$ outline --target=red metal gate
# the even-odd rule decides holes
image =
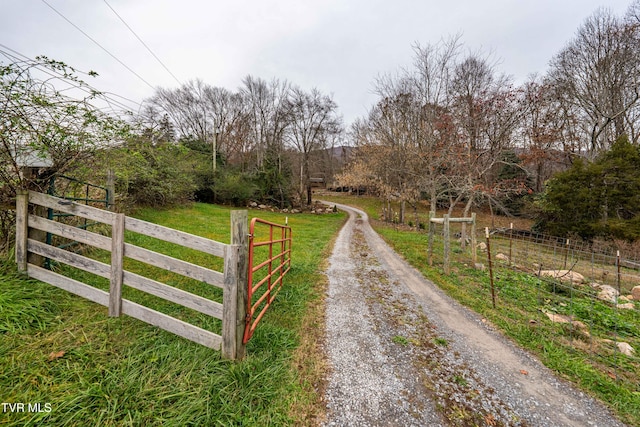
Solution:
[[[291,269],[291,253],[292,235],[291,228],[287,225],[280,225],[257,218],[253,218],[250,224],[249,251],[248,291],[247,320],[243,340],[245,344],[252,336],[259,322],[283,285],[283,277]],[[260,264],[254,265],[257,261]]]

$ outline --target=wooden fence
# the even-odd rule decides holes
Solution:
[[[476,214],[472,212],[472,216],[468,218],[451,218],[448,214],[444,214],[442,218],[435,218],[435,212],[429,212],[429,226],[428,249],[428,261],[429,265],[432,265],[433,259],[433,244],[435,231],[433,225],[434,224],[443,224],[443,233],[444,247],[443,254],[444,260],[443,267],[446,274],[450,274],[450,223],[458,223],[471,224],[472,228],[470,238],[471,236],[472,261],[475,266],[477,262],[476,235]],[[462,236],[463,240],[466,236]]]
[[[108,307],[110,316],[119,316],[123,313],[211,348],[221,350],[223,357],[231,359],[243,358],[245,354],[243,339],[246,319],[248,255],[248,211],[232,211],[231,216],[231,244],[225,244],[108,211],[31,191],[18,194],[16,212],[16,261],[20,270],[25,271],[32,277]],[[221,336],[147,307],[122,298],[122,286],[130,287],[222,320]],[[223,299],[222,304],[125,270],[123,261],[126,257],[191,278],[223,289]],[[124,230],[130,231],[203,252],[224,259],[223,272],[216,271],[124,242]],[[30,237],[30,229],[50,233],[111,252],[111,263],[106,264],[81,255],[52,246]],[[112,231],[110,237],[49,220],[29,213],[29,204],[46,207],[108,225]],[[94,287],[41,267],[34,261],[34,255],[51,259],[108,279],[110,283],[109,293]]]

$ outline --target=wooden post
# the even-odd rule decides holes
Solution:
[[[512,263],[512,247],[513,227],[513,223],[510,223],[509,242],[509,251],[508,260],[510,266]]]
[[[492,304],[494,309],[496,308],[495,291],[494,286],[494,282],[492,264],[491,254],[490,241],[490,236],[488,227],[486,227],[485,230],[486,241],[487,247],[487,251],[489,270],[491,290],[492,300]]]
[[[476,232],[477,234],[476,223],[476,213],[474,212],[471,217],[472,219],[471,237],[472,253],[472,263],[474,267],[474,269],[477,262],[477,239]]]
[[[443,214],[444,232],[443,230],[444,238],[444,270],[445,274],[449,274],[450,272],[449,260],[450,254],[449,255],[450,249],[450,221],[449,214]]]
[[[107,209],[114,211],[115,209],[115,174],[113,170],[109,169],[107,173],[107,180],[106,184],[107,192]]]
[[[430,211],[429,214],[428,233],[428,262],[429,266],[433,266],[433,261],[432,257],[433,249],[434,233],[435,225],[432,221],[435,215],[435,211]]]
[[[117,317],[121,316],[122,298],[123,270],[124,246],[125,214],[115,214],[112,224],[112,233],[111,240],[112,244],[111,251],[111,265],[110,280],[109,303],[109,316],[113,317]]]
[[[28,191],[24,190],[18,190],[16,197],[16,232],[15,255],[15,259],[19,271],[26,272],[27,268],[27,250],[28,228],[28,206],[29,202]]]
[[[246,347],[243,341],[246,319],[248,296],[247,286],[248,274],[248,211],[231,211],[231,243],[227,249],[227,253],[225,257],[224,276],[223,311],[222,350],[222,356],[229,359],[243,359],[246,354]]]

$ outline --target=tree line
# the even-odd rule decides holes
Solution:
[[[431,44],[414,44],[413,63],[395,74],[381,76],[373,83],[379,100],[346,131],[334,99],[316,89],[306,90],[283,79],[266,80],[248,75],[236,90],[212,86],[197,78],[175,88],[158,88],[137,113],[122,119],[94,106],[97,101],[113,101],[84,82],[71,66],[43,57],[0,65],[0,205],[0,226],[4,238],[10,234],[12,200],[19,188],[36,188],[44,192],[52,175],[67,174],[92,182],[101,181],[109,169],[115,171],[121,206],[164,206],[192,200],[239,204],[255,200],[283,207],[310,203],[312,179],[333,180],[333,185],[364,189],[403,206],[399,220],[404,221],[406,210],[428,199],[431,209],[462,207],[466,214],[476,204],[508,214],[528,213],[537,216],[540,228],[560,233],[578,232],[565,217],[557,214],[559,201],[568,203],[578,184],[600,189],[601,199],[574,203],[602,207],[589,213],[601,226],[581,227],[593,234],[623,227],[640,212],[633,204],[617,205],[622,187],[610,184],[630,179],[640,166],[619,163],[608,156],[616,142],[626,139],[633,149],[640,139],[640,0],[635,0],[623,17],[601,8],[586,19],[566,46],[552,58],[547,72],[516,86],[512,78],[499,72],[492,56],[466,51],[459,35]],[[590,181],[578,172],[567,182],[557,173],[600,162],[608,166],[589,172]],[[347,144],[353,146],[347,166],[342,169],[331,148]],[[31,157],[47,159],[48,168],[21,169],[20,159]],[[556,197],[552,192],[569,191],[569,199]],[[81,91],[81,95],[69,96],[69,86]],[[570,223],[563,228],[549,226],[563,221]],[[613,153],[630,153],[625,148]]]
[[[343,130],[342,120],[338,113],[338,107],[331,97],[314,88],[308,92],[284,80],[274,79],[270,81],[248,76],[243,79],[242,86],[235,92],[219,87],[213,87],[199,80],[193,80],[175,89],[159,88],[153,97],[145,101],[143,112],[139,118],[139,126],[146,137],[153,144],[165,142],[178,143],[209,158],[210,167],[201,171],[198,194],[204,200],[232,201],[239,203],[255,197],[270,202],[282,208],[293,203],[311,204],[311,179],[314,172],[325,171],[317,164],[327,161],[325,149],[339,143]]]
[[[607,9],[599,9],[586,19],[563,49],[552,57],[546,75],[534,75],[518,86],[509,76],[499,73],[492,56],[465,51],[459,35],[431,44],[413,44],[414,59],[412,64],[393,75],[380,76],[374,84],[379,99],[367,116],[360,119],[350,129],[351,140],[358,147],[355,158],[338,178],[342,185],[358,188],[364,187],[388,201],[395,200],[401,203],[400,221],[404,220],[406,205],[415,209],[420,201],[429,199],[431,211],[442,205],[450,211],[460,204],[467,215],[472,206],[480,204],[506,214],[528,213],[540,218],[539,227],[543,230],[565,233],[582,231],[567,223],[561,227],[551,226],[561,220],[561,216],[549,214],[549,192],[562,190],[571,193],[564,199],[568,204],[577,189],[559,185],[547,185],[555,174],[583,161],[592,162],[609,152],[613,144],[624,137],[637,147],[640,135],[640,1],[635,0],[624,16],[617,16]],[[640,214],[640,205],[631,210],[625,206],[626,217]],[[601,209],[591,215],[606,223],[607,217]],[[531,195],[542,195],[538,201]]]

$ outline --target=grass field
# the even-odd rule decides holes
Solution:
[[[376,230],[399,254],[456,300],[477,312],[521,346],[536,355],[544,364],[588,393],[602,400],[625,422],[631,425],[640,425],[640,358],[621,355],[616,349],[614,342],[619,340],[629,342],[640,352],[640,311],[637,305],[635,310],[616,310],[610,305],[593,298],[593,292],[557,283],[542,282],[535,275],[507,268],[497,263],[495,270],[496,309],[492,305],[489,276],[487,272],[471,268],[470,248],[462,250],[459,244],[452,245],[452,267],[449,275],[442,273],[442,240],[436,240],[434,266],[430,267],[427,260],[427,235],[375,220],[382,210],[382,203],[373,197],[337,196],[322,195],[323,199],[359,207],[367,212]],[[544,312],[568,315],[578,319],[587,319],[588,332],[564,324],[552,323]],[[510,219],[478,214],[479,228],[492,225],[507,227]],[[487,263],[486,254],[479,254],[480,262]],[[427,216],[426,208],[420,213],[422,218]]]
[[[106,309],[49,285],[26,279],[17,273],[11,260],[4,260],[0,266],[0,401],[13,405],[0,412],[0,425],[100,426],[194,425],[231,426],[310,425],[323,411],[316,388],[320,386],[324,367],[318,349],[321,334],[324,280],[321,270],[328,246],[346,216],[339,214],[297,215],[288,218],[294,234],[293,266],[275,303],[260,324],[247,348],[248,357],[240,362],[222,360],[219,353],[128,317],[108,318]],[[136,217],[225,242],[229,241],[229,209],[211,205],[195,204],[191,206],[164,211],[142,210]],[[213,320],[187,312],[128,290],[125,296],[213,330],[219,327]],[[175,253],[176,249],[138,235],[126,235],[128,241],[179,257],[212,266],[218,262],[198,253]],[[280,223],[284,223],[284,215],[250,211],[249,215]],[[105,286],[94,276],[75,271],[66,271],[69,275],[83,279],[98,287]],[[161,277],[175,286],[190,289],[199,286],[171,277]],[[132,263],[126,268],[144,270],[146,276],[165,274]],[[206,296],[218,298],[217,291],[203,291]],[[105,255],[97,252],[91,255],[100,259]]]

